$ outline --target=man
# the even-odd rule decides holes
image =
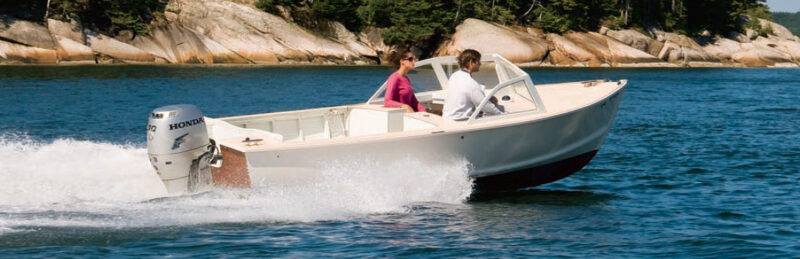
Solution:
[[[480,103],[485,97],[483,89],[477,81],[472,78],[472,73],[479,71],[481,64],[481,55],[478,51],[471,49],[466,49],[460,53],[457,59],[461,70],[452,74],[447,85],[447,95],[443,109],[443,116],[455,120],[465,120],[470,117]],[[503,113],[496,105],[496,100],[493,100],[485,105],[482,110],[485,114],[495,115]]]

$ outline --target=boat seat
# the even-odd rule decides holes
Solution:
[[[359,136],[403,131],[403,117],[406,111],[401,108],[390,108],[379,105],[367,104],[352,107],[347,118],[347,125],[349,136]]]

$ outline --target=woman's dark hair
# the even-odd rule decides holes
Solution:
[[[481,54],[477,51],[473,49],[466,49],[459,54],[457,58],[460,67],[462,68],[466,68],[469,64],[471,62],[476,62],[480,60],[481,58]]]
[[[407,54],[412,53],[409,48],[400,48],[393,51],[389,54],[387,55],[387,59],[395,70],[399,69],[401,60],[407,56]]]

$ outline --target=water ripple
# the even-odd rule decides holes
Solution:
[[[310,108],[362,102],[390,72],[376,67],[283,67],[265,68],[120,66],[116,67],[4,67],[0,71],[0,150],[5,158],[0,158],[0,257],[107,257],[114,254],[141,257],[631,257],[796,257],[800,252],[800,188],[800,108],[796,102],[800,92],[799,69],[529,69],[535,83],[577,81],[595,78],[630,79],[614,126],[599,153],[585,169],[566,179],[533,189],[495,193],[476,193],[462,203],[461,181],[442,186],[431,186],[421,179],[453,171],[461,165],[426,167],[403,184],[368,178],[370,171],[357,164],[339,163],[340,173],[354,172],[366,177],[363,186],[327,187],[315,197],[312,192],[262,189],[248,192],[222,191],[198,197],[154,199],[160,192],[144,156],[144,125],[148,110],[171,103],[195,103],[213,117]],[[412,190],[424,186],[432,192]]]

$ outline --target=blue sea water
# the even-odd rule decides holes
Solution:
[[[164,191],[146,159],[145,128],[149,111],[163,105],[189,103],[198,105],[208,117],[217,117],[348,104],[365,101],[390,72],[383,67],[231,67],[93,66],[84,67],[4,66],[0,68],[0,257],[104,256],[217,256],[300,257],[323,256],[379,257],[434,256],[479,257],[798,257],[800,246],[800,69],[528,69],[535,83],[563,82],[602,78],[631,80],[612,130],[599,153],[587,167],[569,178],[537,188],[512,192],[470,194],[468,179],[441,178],[450,181],[445,188],[431,184],[430,178],[462,173],[466,165],[456,161],[431,166],[402,160],[414,168],[397,171],[396,166],[363,161],[336,164],[325,170],[330,180],[321,185],[215,191],[193,196],[163,198]]]

